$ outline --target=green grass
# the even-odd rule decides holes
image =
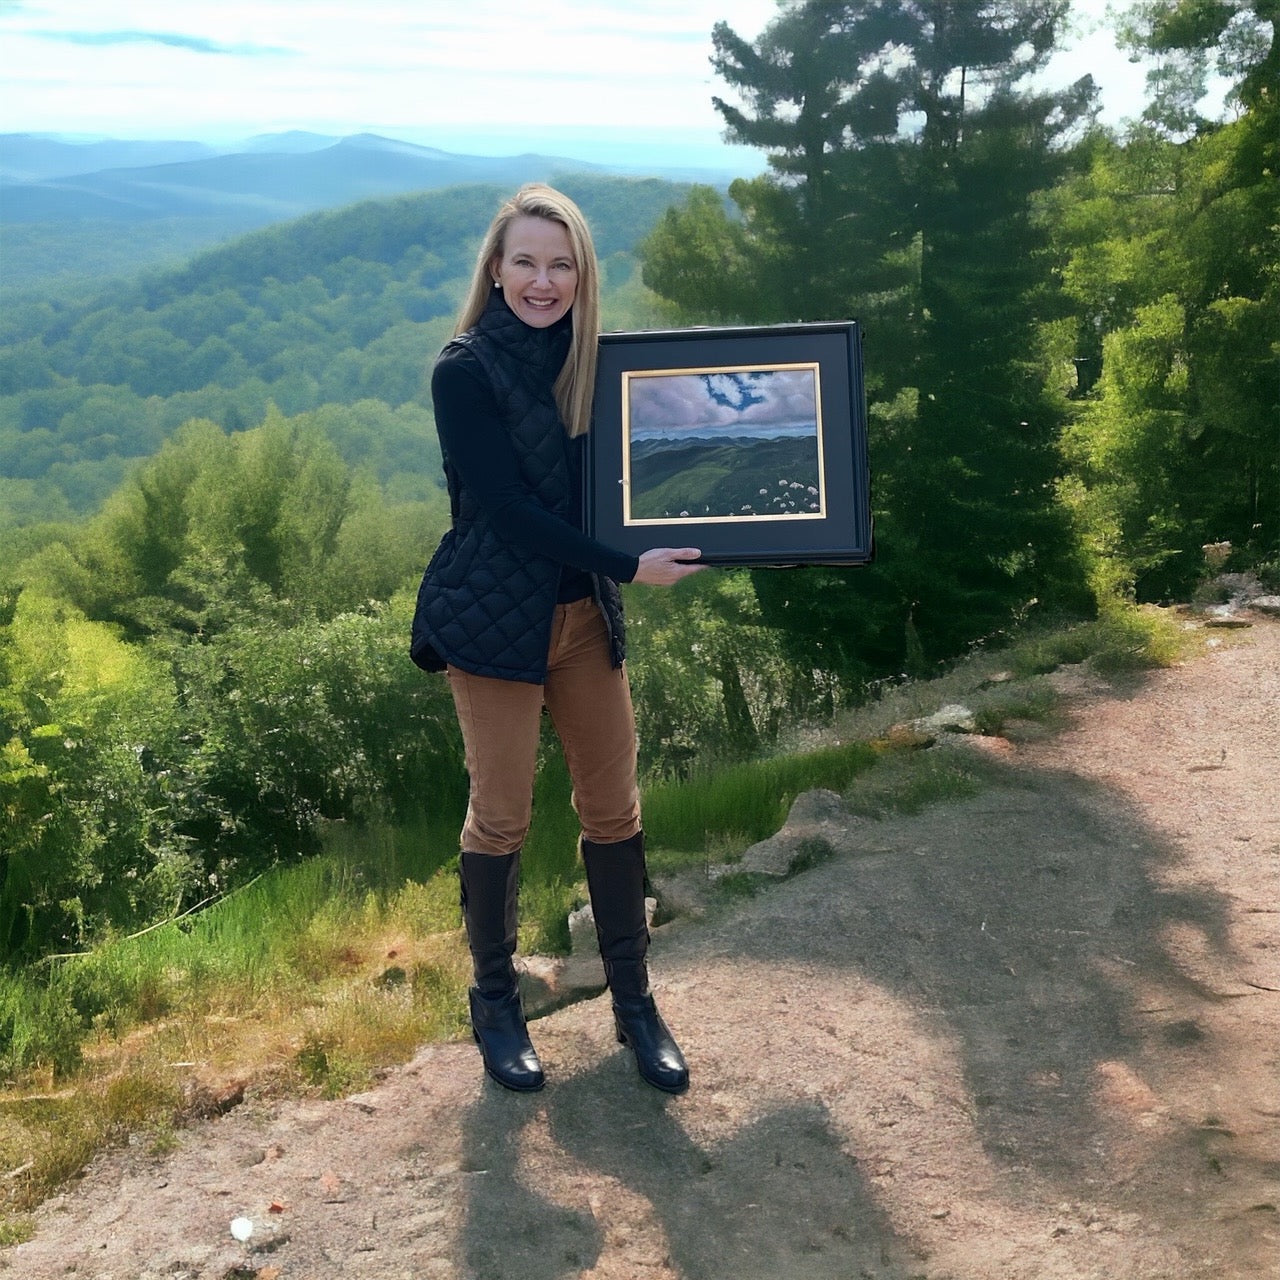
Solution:
[[[1016,674],[1027,675],[1052,671],[1061,665],[1089,661],[1099,672],[1111,674],[1139,671],[1169,665],[1185,654],[1188,647],[1188,637],[1167,614],[1154,609],[1138,609],[1118,604],[1105,604],[1095,620],[1029,637],[1018,642],[1010,650],[1011,665]]]
[[[792,755],[728,766],[678,783],[657,784],[645,796],[645,828],[650,841],[658,847],[705,851],[713,840],[727,832],[750,844],[777,832],[797,795],[819,787],[842,792],[858,774],[870,768],[878,758],[875,748],[867,742],[852,742]]]
[[[32,1238],[34,1234],[34,1219],[24,1214],[0,1219],[0,1248],[22,1243]]]

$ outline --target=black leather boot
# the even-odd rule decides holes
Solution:
[[[519,851],[505,856],[462,852],[459,859],[462,909],[476,980],[469,993],[472,1028],[487,1074],[503,1087],[523,1093],[542,1089],[546,1080],[526,1028],[513,959],[516,947]]]
[[[645,869],[643,832],[627,840],[605,844],[582,839],[581,846],[602,960],[611,994],[618,1041],[633,1050],[641,1077],[649,1084],[668,1093],[679,1094],[688,1089],[689,1073],[682,1053],[658,1011],[649,987],[646,961],[649,939],[645,909]]]

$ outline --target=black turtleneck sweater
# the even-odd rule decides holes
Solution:
[[[582,533],[581,440],[564,439],[574,482],[575,524],[569,524],[545,509],[527,489],[520,476],[516,456],[502,423],[494,393],[477,359],[463,347],[446,349],[433,367],[432,390],[436,425],[444,452],[462,482],[489,516],[495,531],[517,547],[558,560],[564,566],[557,598],[563,603],[592,595],[590,573],[600,573],[618,582],[631,582],[638,567],[638,558],[615,550]],[[570,322],[567,316],[544,331],[547,343],[563,343]]]

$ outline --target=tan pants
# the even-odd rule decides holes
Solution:
[[[545,685],[473,675],[450,665],[448,676],[463,737],[471,794],[460,843],[463,851],[504,854],[521,849],[530,822],[541,714],[544,702],[562,745],[573,786],[572,801],[585,837],[601,844],[627,840],[640,830],[635,723],[626,671],[611,667],[605,622],[596,603],[588,599],[557,606],[553,624]]]

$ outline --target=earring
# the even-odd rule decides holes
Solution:
[[[493,290],[501,290],[501,284],[499,280],[495,279],[493,283]]]

